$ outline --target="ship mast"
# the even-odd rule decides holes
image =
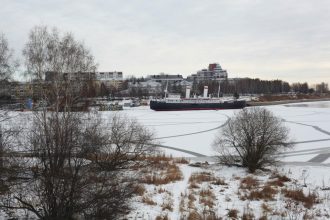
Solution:
[[[168,81],[167,79],[166,87],[164,93],[165,91],[165,100],[167,98],[168,86]]]

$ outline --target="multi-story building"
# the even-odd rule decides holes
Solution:
[[[123,72],[119,72],[116,71],[112,72],[86,72],[66,73],[63,74],[63,79],[68,79],[74,81],[80,80],[83,81],[92,81],[99,87],[104,86],[108,88],[112,87],[117,88],[117,89],[121,87],[123,80]],[[55,72],[46,72],[45,77],[45,81],[49,82],[55,80],[56,74]]]
[[[147,80],[156,81],[154,82],[164,83],[168,82],[169,83],[173,82],[174,83],[182,81],[183,79],[182,75],[178,74],[167,74],[162,73],[155,75],[151,75],[147,76]]]
[[[199,71],[197,71],[197,73],[187,77],[188,80],[190,81],[194,81],[198,82],[212,80],[219,80],[226,79],[228,76],[228,74],[226,70],[222,69],[222,67],[217,63],[211,63],[213,64],[209,64],[208,69],[203,69]]]
[[[76,80],[88,80],[107,81],[122,81],[123,79],[123,74],[124,73],[115,71],[116,72],[84,72],[66,73],[63,74],[63,79]],[[56,72],[46,72],[45,77],[45,81],[52,81],[54,80],[56,76]]]
[[[95,77],[96,75],[96,80],[103,81],[122,81],[123,79],[123,74],[124,73],[115,71],[113,72],[96,72]]]
[[[122,86],[123,78],[123,74],[124,73],[115,71],[113,72],[96,72],[95,75],[95,81],[100,85],[102,84],[108,88],[113,87],[117,89],[118,89]]]

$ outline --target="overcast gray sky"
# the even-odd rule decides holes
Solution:
[[[121,0],[115,1],[103,0],[0,0],[0,32],[4,32],[17,55],[21,57],[21,51],[26,41],[31,28],[36,25],[44,25],[55,26],[64,32],[71,31],[77,39],[82,40],[92,51],[98,63],[100,71],[123,71],[125,76],[132,75],[141,76],[163,72],[167,73],[188,75],[207,66],[210,62],[219,62],[223,68],[227,69],[230,77],[258,77],[264,79],[283,79],[291,82],[304,81],[311,83],[323,81],[330,82],[330,0],[241,0]]]

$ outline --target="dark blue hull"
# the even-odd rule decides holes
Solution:
[[[162,101],[156,101],[152,100],[151,102],[150,100],[150,109],[158,111],[170,111],[191,110],[208,110],[229,109],[240,109],[245,107],[246,105],[246,101],[240,100],[232,101],[228,101],[216,103],[170,103]]]

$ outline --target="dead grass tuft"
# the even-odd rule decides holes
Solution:
[[[189,187],[189,189],[198,189],[199,187],[199,185],[195,182],[190,182]]]
[[[144,155],[139,158],[138,159],[142,161],[147,161],[152,163],[156,163],[154,164],[161,162],[168,161],[172,161],[173,159],[173,157],[171,156],[166,156],[165,153],[158,153],[160,154],[150,155]]]
[[[228,185],[225,181],[224,179],[219,178],[218,177],[215,181],[211,182],[211,184],[216,185]]]
[[[196,198],[194,194],[192,193],[194,192],[190,192],[188,196],[188,208],[191,209],[195,209],[195,207],[194,203],[196,200]]]
[[[167,163],[163,171],[159,171],[155,170],[148,174],[146,174],[142,177],[140,181],[141,183],[158,185],[167,184],[173,182],[178,181],[183,179],[183,175],[179,167],[175,164]]]
[[[272,178],[276,178],[281,181],[284,182],[289,182],[292,180],[290,178],[285,175],[283,175],[276,173],[278,174],[274,174],[270,177]]]
[[[174,162],[180,164],[189,164],[190,161],[185,158],[181,157],[182,158],[174,158]]]
[[[264,216],[259,217],[259,220],[268,220],[268,219],[267,215],[262,215]]]
[[[154,219],[157,220],[170,220],[170,217],[169,219],[168,214],[164,215],[166,216],[158,216]]]
[[[139,184],[135,186],[134,192],[136,195],[143,196],[146,191],[145,187],[143,186],[145,185]]]
[[[205,189],[201,190],[199,194],[200,194],[201,197],[215,197],[214,193],[209,189]]]
[[[142,201],[144,203],[148,205],[154,206],[152,205],[157,205],[157,203],[153,201],[150,197],[146,196],[143,196]]]
[[[250,212],[244,212],[241,219],[244,220],[254,220],[255,218],[254,214]]]
[[[270,207],[265,203],[264,202],[261,206],[261,207],[263,211],[263,213],[265,213],[272,212],[272,208]]]
[[[274,199],[274,195],[278,192],[270,186],[267,185],[263,187],[262,190],[251,190],[249,196],[248,194],[247,199],[252,200],[272,200]]]
[[[258,180],[252,177],[252,176],[248,176],[246,177],[241,179],[240,184],[240,189],[246,189],[250,190],[258,187],[259,185],[259,184]]]
[[[181,219],[194,220],[219,220],[223,219],[221,217],[217,217],[214,213],[205,212],[201,213],[199,213],[195,211],[191,211],[188,215],[188,217],[187,218],[183,218]]]
[[[166,210],[168,210],[172,212],[173,210],[173,201],[171,200],[166,200],[168,201],[163,201],[162,205],[161,206],[163,211]]]
[[[202,216],[195,211],[193,211],[189,213],[187,219],[188,220],[202,220]]]
[[[283,192],[285,197],[289,198],[295,201],[303,203],[304,207],[310,209],[313,205],[317,203],[318,201],[317,195],[313,192],[314,193],[309,192],[309,193],[307,196],[304,194],[302,189],[288,190],[290,189],[285,189],[281,192]]]
[[[199,193],[200,197],[199,202],[205,206],[208,206],[209,208],[213,208],[215,204],[215,202],[214,202],[216,198],[213,192],[209,189],[204,189],[206,190],[201,190]]]
[[[199,183],[206,182],[215,181],[216,179],[213,174],[212,174],[208,172],[195,172],[197,173],[192,173],[189,179],[189,182],[194,182]]]
[[[290,182],[291,180],[291,179],[284,175],[281,175],[277,173],[273,173],[271,177],[269,178],[271,179],[275,179],[273,180],[269,180],[267,183],[267,185],[274,186],[283,187],[285,182]]]
[[[230,211],[229,209],[227,216],[230,218],[237,219],[238,217],[238,213],[240,212],[236,209],[231,209]]]
[[[165,190],[167,189],[165,189],[161,187],[157,190],[158,194],[160,194],[168,191]]]

